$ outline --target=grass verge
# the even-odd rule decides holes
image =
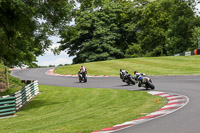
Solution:
[[[60,67],[56,68],[54,72],[60,74],[77,74],[78,71],[81,65],[83,65],[87,68],[88,72],[88,75],[102,75],[119,76],[119,69],[122,68],[126,70],[130,73],[133,74],[134,70],[139,70],[137,71],[145,73],[148,75],[191,75],[200,74],[200,57],[199,55],[197,56],[172,56],[156,57],[152,57],[132,58],[115,60],[103,61],[87,63],[80,64],[70,65],[64,67]]]
[[[6,91],[4,92],[0,92],[0,96],[3,96],[8,95],[20,90],[21,89],[25,86],[25,84],[21,82],[21,80],[15,77],[12,77],[10,74],[10,70],[8,74],[9,84],[9,88],[6,87],[6,83],[5,72],[5,67],[1,61],[0,62],[0,88],[2,89],[6,89]]]
[[[142,113],[150,113],[159,109],[167,103],[167,99],[156,96],[151,95],[146,92],[142,91],[134,91],[124,90],[106,89],[84,88],[58,87],[49,86],[43,85],[39,85],[41,93],[37,96],[28,104],[20,111],[17,113],[17,117],[2,119],[0,120],[1,122],[0,126],[1,132],[11,133],[15,132],[26,133],[36,133],[40,132],[45,133],[55,132],[62,133],[87,133],[107,127],[108,127],[128,121],[141,117],[146,115]],[[163,102],[156,103],[157,98]]]

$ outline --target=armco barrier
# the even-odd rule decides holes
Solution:
[[[0,98],[0,117],[3,116],[7,115],[11,115],[15,113],[16,111],[15,97],[7,97],[5,98]]]
[[[187,56],[196,55],[200,55],[200,49],[194,49],[196,50],[189,51],[182,53],[176,54],[173,56]]]
[[[31,100],[32,98],[38,94],[39,94],[38,81],[34,81],[32,82],[24,87],[24,88],[17,92],[14,92],[16,93],[10,95],[4,96],[1,98],[0,99],[0,117],[14,114],[15,113]]]

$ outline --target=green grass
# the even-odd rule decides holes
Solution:
[[[12,132],[28,133],[87,133],[117,124],[118,124],[146,115],[142,113],[150,113],[157,110],[167,103],[167,99],[156,96],[153,96],[143,91],[133,91],[125,90],[105,89],[83,88],[57,87],[42,85],[39,86],[41,93],[37,96],[28,104],[21,110],[17,114],[16,112],[17,117],[8,118],[0,119],[0,128],[2,133],[14,133]],[[163,102],[156,103],[157,98]]]
[[[135,58],[121,59],[115,60],[103,61],[87,63],[80,64],[70,65],[64,67],[60,67],[56,68],[54,72],[56,73],[63,74],[77,74],[78,70],[79,70],[81,65],[83,65],[87,68],[88,72],[88,75],[102,75],[119,76],[119,69],[121,68],[126,70],[130,73],[133,74],[134,70],[139,70],[137,71],[142,72],[148,75],[193,75],[200,74],[200,56],[166,56],[162,57],[149,57]]]

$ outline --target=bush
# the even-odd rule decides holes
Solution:
[[[21,80],[15,77],[12,77],[10,74],[10,70],[8,74],[9,84],[9,88],[4,88],[7,86],[2,86],[3,88],[1,89],[6,89],[6,90],[5,92],[1,92],[0,95],[0,96],[7,95],[11,94],[21,89],[25,86],[25,84],[21,82]],[[2,85],[6,83],[5,76],[5,67],[7,66],[4,66],[3,62],[0,62],[0,81]]]

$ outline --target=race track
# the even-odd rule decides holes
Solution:
[[[173,113],[166,116],[143,123],[129,128],[118,131],[117,133],[200,133],[200,79],[200,75],[198,76],[150,76],[152,79],[157,91],[170,92],[176,93],[188,96],[190,100],[188,104],[179,110]],[[119,77],[100,77],[88,78],[88,83],[79,83],[78,78],[76,77],[61,77],[51,76],[44,74],[51,68],[39,68],[41,69],[36,69],[14,70],[11,75],[18,77],[23,80],[38,80],[39,84],[55,86],[79,87],[96,88],[105,88],[122,89],[126,89],[136,91],[146,91],[145,89],[134,86],[128,86],[121,81]]]

